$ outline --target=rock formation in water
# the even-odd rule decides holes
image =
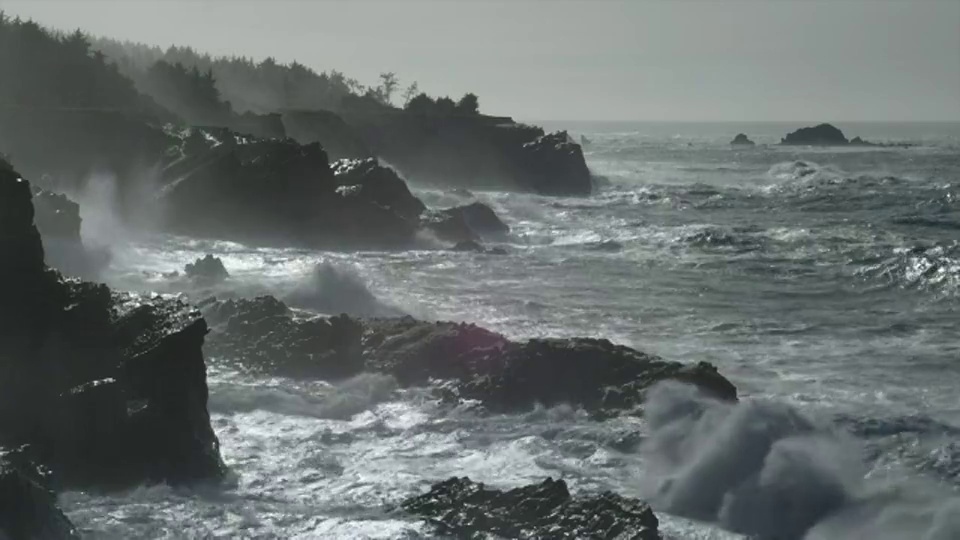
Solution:
[[[204,258],[199,258],[192,263],[188,263],[184,268],[184,272],[187,277],[197,281],[208,283],[213,283],[225,280],[229,277],[229,274],[220,258],[207,254]]]
[[[730,144],[733,145],[739,145],[752,146],[756,144],[746,136],[748,135],[742,133],[738,133],[735,137]]]
[[[402,503],[402,508],[434,525],[440,534],[461,538],[486,538],[492,535],[505,538],[538,538],[573,539],[590,538],[616,540],[659,540],[659,521],[646,503],[607,492],[595,495],[572,496],[563,480],[547,479],[541,483],[508,490],[493,489],[465,478],[454,478],[433,485],[429,492],[409,498]]]
[[[44,264],[44,248],[34,221],[31,186],[7,165],[0,166],[0,249],[4,262],[0,269],[0,446],[10,448],[28,445],[30,458],[52,470],[59,486],[109,488],[148,482],[179,483],[220,478],[225,470],[206,407],[208,392],[202,346],[208,328],[198,312],[179,300],[113,292],[105,286],[66,279]]]
[[[394,173],[371,160],[356,162],[339,162],[332,168],[323,149],[317,144],[301,145],[291,140],[266,140],[243,137],[227,130],[190,130],[183,134],[178,150],[180,156],[164,170],[165,184],[160,201],[165,213],[165,228],[179,233],[263,244],[292,245],[333,248],[396,247],[410,243],[419,227],[418,216],[423,207]]]
[[[840,146],[847,145],[849,142],[840,129],[825,123],[812,127],[808,127],[802,128],[790,133],[780,141],[782,145],[801,145],[824,146]]]
[[[377,155],[382,157],[409,178],[436,186],[518,190],[551,195],[586,195],[592,192],[593,182],[580,146],[571,140],[565,132],[546,134],[542,128],[515,123],[511,118],[477,115],[447,115],[419,114],[406,111],[382,111],[344,111],[341,116],[354,133]]]
[[[509,233],[510,229],[496,214],[489,206],[479,202],[475,202],[467,205],[429,212],[423,216],[423,222],[426,228],[434,232],[439,238],[447,241],[459,243],[468,241],[477,242],[483,239],[501,239]]]
[[[736,388],[710,364],[685,365],[664,360],[605,340],[581,338],[561,339],[536,339],[518,343],[472,324],[418,321],[412,318],[358,319],[343,315],[331,318],[295,319],[286,305],[270,296],[250,300],[206,301],[199,303],[213,330],[208,340],[209,353],[241,362],[246,368],[273,375],[329,380],[343,379],[367,371],[391,374],[404,386],[426,385],[432,380],[447,380],[443,392],[446,400],[480,400],[489,411],[524,410],[537,404],[552,405],[569,402],[601,416],[639,410],[647,388],[662,380],[686,381],[721,399],[736,400]]]

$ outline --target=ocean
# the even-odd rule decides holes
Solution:
[[[419,250],[341,253],[265,248],[168,236],[123,234],[95,201],[83,201],[85,242],[110,245],[115,257],[103,279],[116,288],[185,294],[197,302],[206,296],[273,294],[312,312],[351,312],[363,315],[411,314],[419,318],[473,322],[511,337],[598,336],[679,362],[711,361],[740,389],[741,403],[730,408],[700,403],[697,416],[681,413],[696,399],[673,387],[652,394],[648,417],[596,421],[568,406],[508,415],[485,415],[468,406],[453,409],[437,404],[426,389],[401,389],[386,375],[366,375],[340,384],[257,378],[230,369],[224,359],[208,357],[211,416],[232,476],[226,487],[146,487],[119,494],[66,493],[60,499],[70,518],[92,538],[433,538],[433,530],[394,509],[400,501],[451,475],[466,476],[501,488],[553,478],[564,478],[575,493],[607,490],[649,500],[657,512],[665,539],[742,538],[732,529],[768,537],[960,539],[960,135],[960,124],[836,124],[847,136],[911,147],[778,147],[779,138],[807,123],[709,124],[549,122],[546,127],[586,136],[585,157],[593,173],[605,178],[594,195],[579,199],[513,193],[448,191],[411,186],[428,206],[443,207],[478,200],[490,205],[512,229],[502,255],[449,252],[427,237]],[[724,493],[726,478],[763,438],[787,423],[806,427],[785,437],[768,457],[761,483],[780,505],[746,493]],[[163,276],[208,253],[221,257],[232,277],[218,287],[196,290]],[[835,499],[836,512],[806,528],[807,509]],[[700,498],[724,497],[724,515],[704,515]],[[729,140],[742,131],[758,146],[730,147]]]

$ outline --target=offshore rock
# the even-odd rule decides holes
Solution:
[[[526,410],[538,404],[550,406],[565,403],[580,406],[599,417],[639,411],[648,388],[665,379],[691,383],[714,397],[736,401],[737,389],[709,363],[686,365],[668,361],[604,340],[580,338],[564,339],[539,339],[518,343],[476,325],[447,322],[424,322],[411,318],[359,319],[346,316],[305,318],[298,317],[281,302],[269,296],[250,300],[204,301],[200,305],[213,330],[207,343],[210,355],[236,359],[245,369],[273,375],[330,380],[346,378],[367,371],[391,374],[404,386],[423,386],[435,380],[446,380],[445,397],[450,400],[480,400],[489,411]]]
[[[752,146],[756,144],[748,138],[746,134],[740,133],[731,141],[730,145],[741,145]]]
[[[440,239],[453,242],[478,241],[482,239],[501,239],[509,233],[510,229],[496,214],[491,208],[481,202],[475,202],[470,204],[427,213],[423,218],[424,226],[434,232]]]
[[[593,182],[585,161],[581,147],[570,139],[566,131],[561,131],[543,135],[523,145],[518,155],[521,170],[525,173],[527,184],[537,193],[561,195],[588,195],[591,191]]]
[[[781,140],[781,145],[802,145],[825,146],[840,146],[847,145],[849,141],[839,129],[832,125],[824,123],[813,127],[807,127],[799,129],[789,134]]]
[[[14,447],[29,444],[31,458],[51,468],[64,486],[111,488],[146,482],[179,483],[221,477],[224,471],[217,439],[209,423],[205,364],[201,349],[208,328],[198,312],[177,299],[139,296],[112,292],[106,286],[66,279],[45,265],[42,240],[35,226],[30,185],[11,169],[0,165],[0,249],[5,261],[0,267],[0,445]]]
[[[19,449],[9,452],[0,450],[0,538],[9,539],[70,540],[79,539],[80,535],[56,504],[56,495],[48,488],[48,472],[29,461],[23,450]]]
[[[564,481],[548,478],[543,482],[505,491],[493,489],[465,478],[454,477],[434,485],[428,493],[405,500],[402,504],[403,509],[422,518],[437,527],[439,533],[460,538],[482,539],[492,535],[508,538],[605,539],[659,540],[658,520],[648,505],[640,501],[605,492],[597,495],[571,496]]]
[[[220,258],[207,254],[204,258],[199,258],[192,263],[188,263],[185,267],[185,275],[189,278],[199,281],[210,283],[222,281],[228,278],[229,274]]]

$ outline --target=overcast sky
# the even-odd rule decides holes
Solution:
[[[960,120],[960,0],[829,0],[674,1],[420,0],[0,0],[0,9],[66,30],[80,27],[92,33],[160,45],[182,44],[213,53],[296,60],[320,70],[336,69],[370,84],[379,72],[394,70],[405,84],[417,80],[421,89],[433,94],[457,96],[469,91],[479,94],[483,111],[534,120],[801,120],[805,121],[928,120]]]

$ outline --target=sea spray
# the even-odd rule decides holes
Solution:
[[[946,496],[941,510],[936,510],[940,501],[926,500],[924,504],[911,506],[914,491],[908,486],[882,491],[863,479],[867,468],[862,464],[860,447],[850,438],[807,417],[787,404],[762,400],[746,400],[736,404],[721,403],[704,396],[695,388],[678,384],[663,384],[650,391],[646,412],[651,432],[644,446],[650,483],[644,491],[660,511],[717,523],[732,531],[765,539],[801,539],[810,531],[810,538],[956,538],[960,531],[949,510],[957,503]],[[880,527],[893,516],[908,513],[928,517],[906,521],[895,529]]]

